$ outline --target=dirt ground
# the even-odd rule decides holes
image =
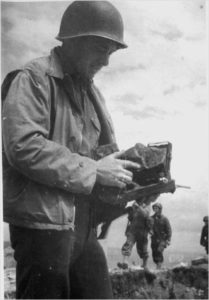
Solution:
[[[158,271],[147,271],[137,266],[124,270],[116,268],[110,271],[111,280],[113,289],[114,299],[208,299],[208,263],[203,260],[198,263],[192,263],[190,266],[182,264],[172,269],[165,269]],[[5,287],[5,299],[15,299],[15,267],[11,267],[9,268],[5,268],[4,277]]]

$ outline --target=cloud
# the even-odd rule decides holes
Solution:
[[[207,104],[204,99],[200,99],[199,101],[195,103],[195,106],[198,108],[203,109],[201,108],[206,108],[207,110]]]
[[[153,106],[146,106],[142,109],[139,108],[141,107],[134,105],[130,105],[130,103],[124,103],[119,106],[116,107],[115,110],[123,112],[124,116],[130,116],[135,119],[137,120],[152,119],[160,119],[162,120],[166,114],[166,112],[162,109],[157,108]]]
[[[144,97],[133,93],[129,93],[125,94],[120,97],[115,97],[114,102],[119,103],[117,102],[124,103],[126,104],[124,105],[138,105],[142,101]]]
[[[171,216],[173,226],[176,231],[187,231],[198,232],[199,228],[198,227],[202,225],[203,216],[207,214],[207,209],[208,209],[206,200],[208,196],[208,192],[207,189],[198,189],[191,185],[191,190],[187,190],[179,189],[172,195],[165,194],[160,196],[160,201],[165,208],[165,213]],[[172,210],[172,214],[168,213]]]
[[[199,108],[207,107],[207,100],[206,102],[207,97],[207,93],[206,82],[200,80],[199,82],[197,81],[192,81],[189,83],[185,85],[181,86],[176,85],[172,85],[163,91],[163,95],[164,95],[166,100],[169,100],[169,103],[173,103],[173,104],[180,100],[182,105],[184,102],[186,106],[187,104],[187,110],[190,106],[192,110],[194,107]],[[183,114],[183,110],[180,105],[179,109]]]
[[[169,25],[164,25],[163,27],[163,31],[151,30],[151,32],[153,35],[157,35],[162,37],[169,41],[175,41],[183,37],[183,34],[177,27]]]
[[[172,85],[172,86],[165,90],[163,92],[164,95],[172,94],[173,93],[180,90],[180,87],[178,86]]]
[[[143,64],[139,63],[138,64],[134,63],[133,65],[128,64],[126,65],[120,65],[122,64],[115,66],[114,65],[110,68],[106,68],[102,71],[104,75],[109,76],[111,76],[112,72],[115,76],[118,73],[122,73],[135,71],[146,70],[147,67]]]
[[[2,53],[4,58],[2,61],[2,78],[9,71],[19,67],[31,59],[48,54],[51,48],[59,43],[54,38],[58,32],[61,13],[64,9],[65,3],[44,3],[34,3],[24,2],[12,3],[2,2]]]

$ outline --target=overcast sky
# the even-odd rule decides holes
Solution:
[[[187,245],[196,249],[201,249],[199,245],[199,237],[203,216],[207,214],[208,206],[208,136],[207,71],[206,4],[204,0],[187,1],[177,0],[162,1],[154,0],[122,0],[112,2],[119,10],[123,16],[125,29],[125,40],[129,47],[125,50],[120,50],[112,55],[109,66],[103,69],[95,78],[95,82],[105,97],[110,112],[114,122],[119,148],[124,149],[133,146],[137,141],[146,144],[150,142],[169,141],[173,143],[172,176],[179,184],[191,185],[191,190],[178,190],[172,195],[168,194],[162,196],[158,199],[164,206],[164,213],[170,218],[174,233],[174,244],[183,247]],[[54,39],[58,32],[61,16],[70,2],[58,2],[14,3],[2,2],[2,79],[8,71],[18,68],[30,59],[43,55],[47,55],[52,47],[60,43]],[[115,234],[120,237],[126,221],[123,217],[112,227],[108,241],[111,246],[115,243]]]

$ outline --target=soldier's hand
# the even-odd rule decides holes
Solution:
[[[97,161],[97,177],[96,181],[102,185],[111,186],[122,188],[125,188],[127,184],[132,182],[133,174],[129,169],[140,169],[141,166],[137,163],[128,160],[124,160],[120,159],[121,155],[125,152],[124,151],[120,151],[109,155]]]

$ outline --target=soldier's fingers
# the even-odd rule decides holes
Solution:
[[[121,182],[128,183],[132,182],[132,177],[131,176],[123,175],[120,177],[119,178],[119,179]]]
[[[126,187],[126,183],[125,182],[120,179],[122,178],[118,179],[120,178],[115,178],[114,186],[115,186],[119,188],[124,189]]]
[[[130,171],[126,169],[123,169],[123,174],[130,177],[132,180],[133,176],[133,173]]]
[[[141,167],[141,165],[137,163],[127,160],[123,160],[121,161],[123,166],[123,167],[127,169],[128,168],[140,169]]]
[[[120,150],[122,151],[118,151],[111,154],[109,155],[115,158],[119,158],[124,154],[125,150]]]

